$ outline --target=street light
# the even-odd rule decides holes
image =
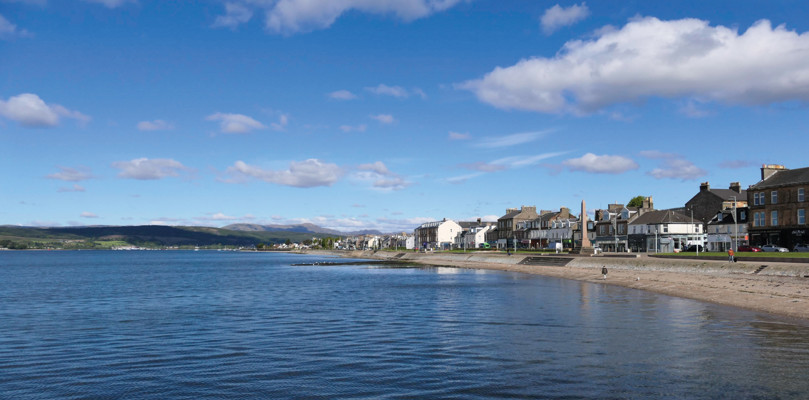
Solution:
[[[730,196],[733,200],[732,208],[733,212],[734,230],[734,237],[732,243],[733,249],[735,253],[738,249],[738,242],[737,244],[738,236],[738,225],[736,211],[736,196]]]
[[[691,214],[691,224],[692,228],[696,231],[693,220],[693,209],[692,207],[690,208]],[[696,246],[695,244],[696,251],[696,255],[699,256],[699,244],[697,244]],[[701,240],[700,241],[701,243]]]

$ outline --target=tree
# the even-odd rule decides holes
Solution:
[[[640,195],[634,197],[628,202],[627,207],[642,207],[645,199],[645,197]]]

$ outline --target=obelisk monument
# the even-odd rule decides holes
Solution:
[[[590,255],[594,254],[594,250],[588,236],[587,221],[587,217],[585,201],[582,199],[581,208],[580,220],[582,237],[581,240],[580,245],[573,249],[573,254],[585,254]]]

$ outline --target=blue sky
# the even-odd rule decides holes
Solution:
[[[410,231],[420,223],[443,218],[462,220],[497,218],[508,208],[534,204],[540,209],[578,208],[583,199],[591,210],[640,195],[653,196],[656,208],[680,207],[697,192],[701,181],[721,189],[738,180],[744,188],[757,182],[761,163],[807,167],[809,77],[809,4],[804,1],[622,1],[576,2],[501,0],[277,0],[184,1],[110,0],[0,0],[0,220],[0,224],[43,226],[156,224],[221,226],[239,222],[268,224],[311,223],[342,230]]]

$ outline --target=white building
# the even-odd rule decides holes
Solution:
[[[477,248],[482,244],[486,243],[486,234],[495,228],[492,223],[491,225],[484,225],[472,226],[461,234],[456,237],[456,247],[462,249],[473,249]]]
[[[445,218],[441,221],[428,222],[421,225],[414,230],[415,244],[423,249],[450,249],[455,242],[455,238],[462,232],[461,226],[454,221]]]
[[[748,233],[747,229],[748,215],[748,207],[735,209],[736,215],[735,220],[733,217],[734,209],[727,209],[720,212],[707,224],[707,251],[718,252],[725,252],[731,248],[737,249],[740,245],[748,245]]]
[[[683,214],[669,210],[657,210],[644,213],[629,224],[629,241],[643,243],[642,249],[648,252],[679,252],[692,245],[700,245],[705,246],[706,236],[702,230],[701,221],[693,219]]]

